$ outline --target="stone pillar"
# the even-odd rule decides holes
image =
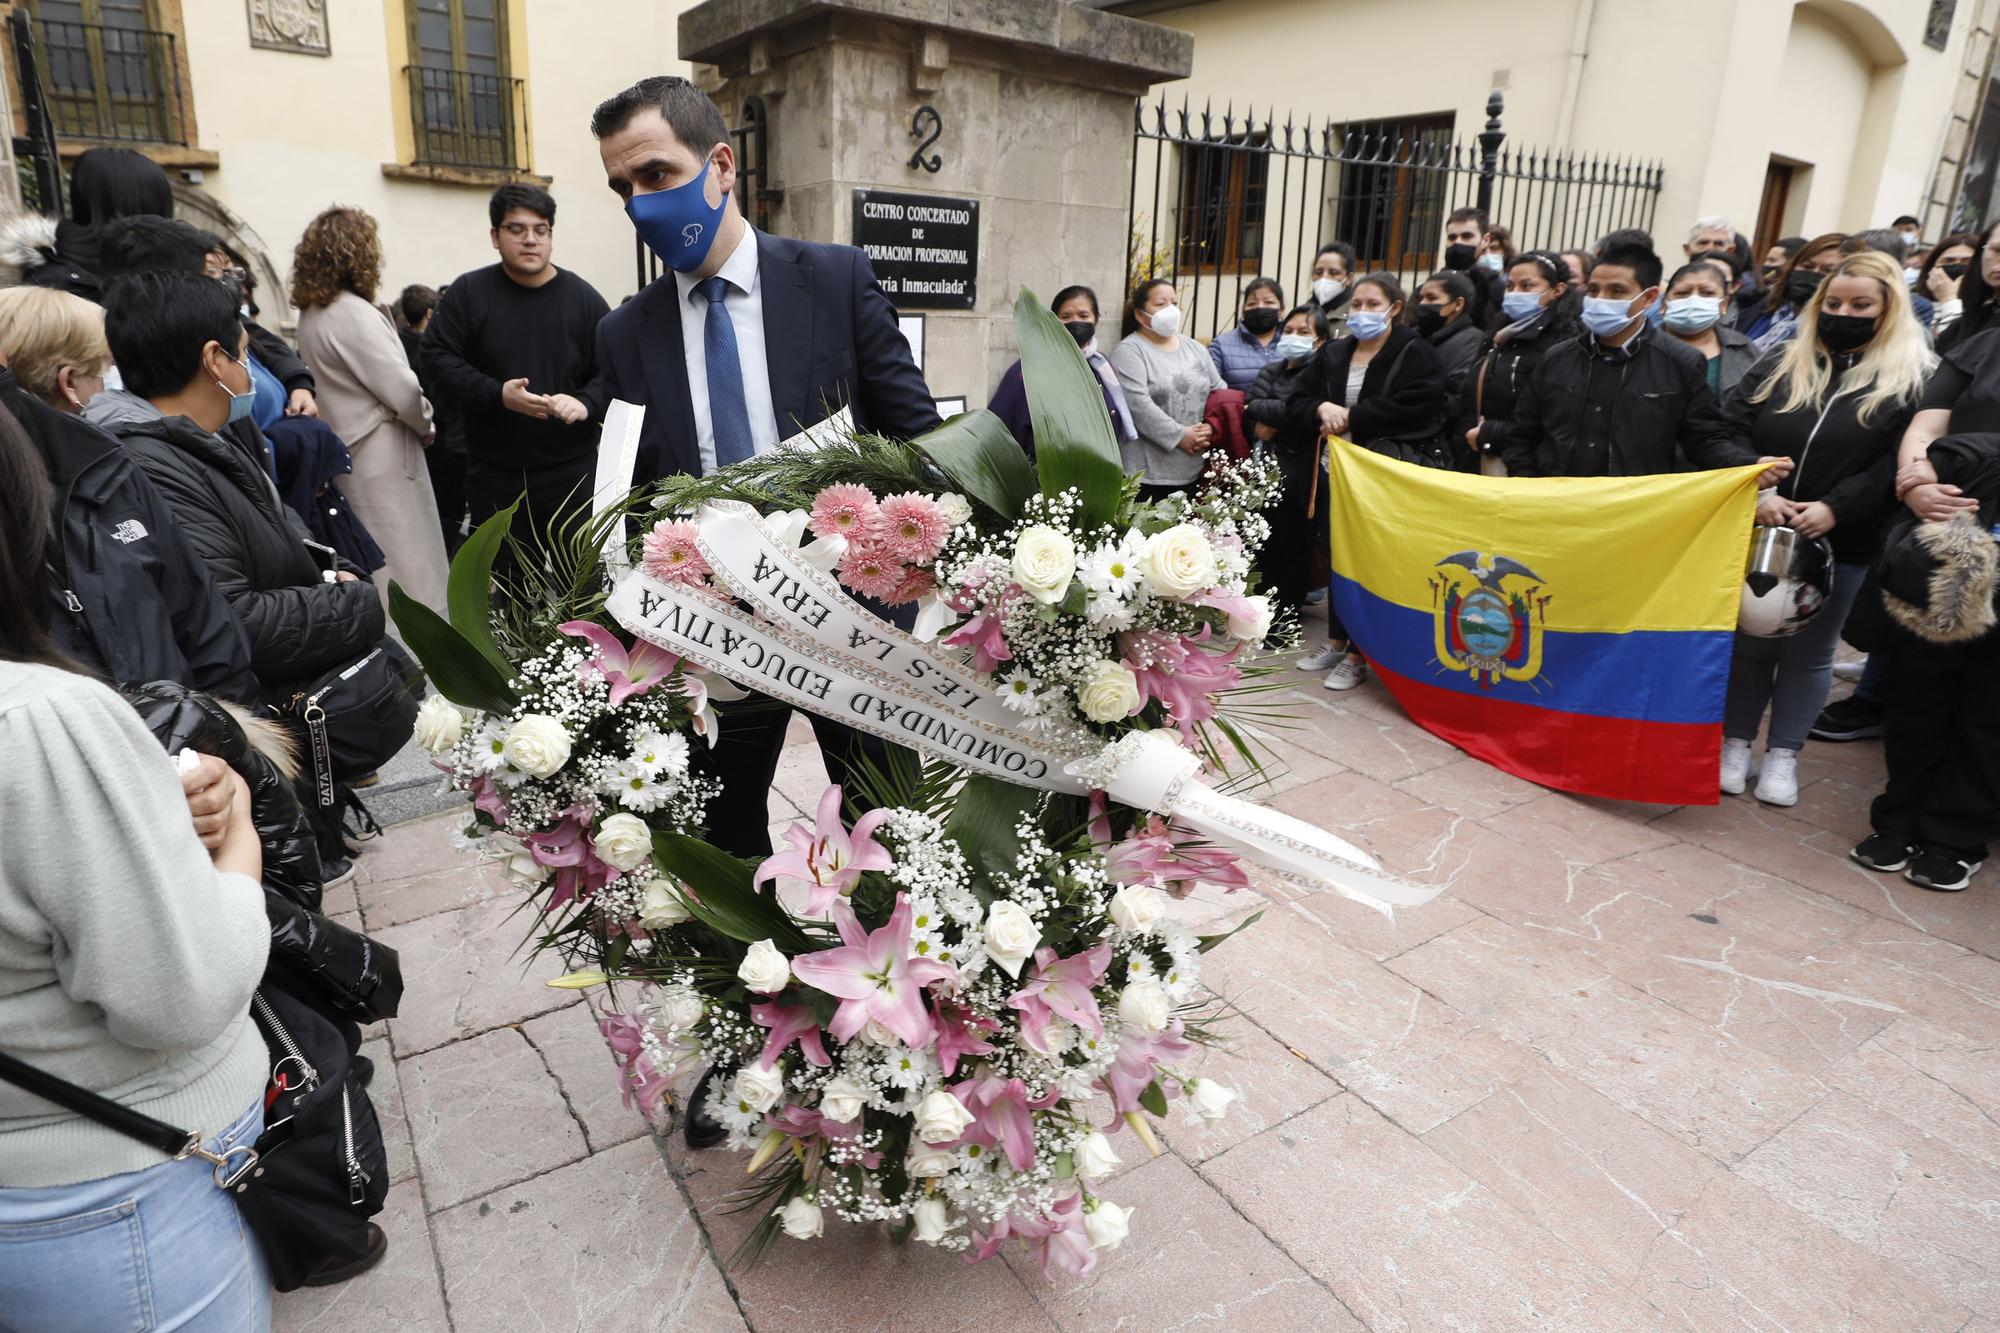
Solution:
[[[766,214],[769,231],[802,239],[901,246],[876,258],[886,288],[904,316],[923,315],[923,366],[934,394],[980,407],[1015,356],[1010,312],[1023,285],[1046,301],[1063,285],[1082,282],[1098,291],[1106,321],[1104,346],[1115,340],[1126,258],[1135,101],[1155,83],[1185,77],[1192,67],[1192,37],[1168,28],[1057,0],[706,0],[679,19],[680,57],[709,67],[698,74],[732,125],[741,124],[747,98],[762,98],[768,123],[766,188],[783,193]],[[976,204],[976,270],[969,299],[952,295],[963,268],[955,262],[971,231],[948,207],[909,204],[894,195],[934,196]],[[859,190],[873,199],[860,240],[855,231]]]

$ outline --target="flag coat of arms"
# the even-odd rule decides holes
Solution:
[[[1723,711],[1759,469],[1755,467],[1629,478],[1485,478],[1406,464],[1340,440],[1331,445],[1331,525],[1334,605],[1351,638],[1413,721],[1485,762],[1545,786],[1617,800],[1715,804]]]

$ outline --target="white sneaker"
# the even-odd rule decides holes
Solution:
[[[1345,649],[1337,649],[1328,643],[1315,651],[1297,660],[1295,664],[1297,669],[1310,672],[1327,670],[1345,656]]]
[[[1324,688],[1335,691],[1344,691],[1355,689],[1367,679],[1367,667],[1361,657],[1349,655],[1342,658],[1323,682]]]
[[[1859,660],[1838,662],[1833,665],[1832,673],[1835,679],[1850,681],[1858,681],[1864,673],[1868,660],[1864,658]]]
[[[1755,770],[1753,745],[1750,741],[1725,737],[1722,745],[1720,764],[1720,791],[1724,794],[1742,794]]]
[[[1796,765],[1798,756],[1795,751],[1776,748],[1766,748],[1763,769],[1754,793],[1757,800],[1770,805],[1789,807],[1797,804],[1798,790]]]

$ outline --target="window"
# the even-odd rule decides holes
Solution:
[[[40,0],[33,11],[50,117],[59,138],[178,145],[187,144],[175,34],[164,30],[152,0]]]
[[[1928,10],[1923,40],[1925,45],[1942,52],[1947,49],[1957,0],[1931,0]]]
[[[1264,135],[1260,132],[1242,141],[1182,146],[1178,208],[1178,267],[1252,271],[1259,267],[1263,253],[1270,157]]]
[[[419,164],[516,170],[524,167],[524,81],[509,77],[504,0],[408,0],[412,63],[406,71],[415,133],[416,160]]]
[[[1343,157],[1335,234],[1357,247],[1363,268],[1399,271],[1428,266],[1438,250],[1446,214],[1454,117],[1446,114],[1397,121],[1350,124],[1345,129],[1352,154]]]

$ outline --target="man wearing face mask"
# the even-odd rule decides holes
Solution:
[[[1490,289],[1491,299],[1483,304],[1491,308],[1499,308],[1505,289],[1505,257],[1503,253],[1498,267],[1481,263],[1481,255],[1494,239],[1488,216],[1476,207],[1463,207],[1453,211],[1447,218],[1442,267],[1447,270],[1471,274],[1484,281]]]
[[[1733,441],[1709,389],[1706,362],[1699,352],[1651,328],[1644,314],[1659,298],[1663,265],[1651,250],[1617,244],[1601,252],[1586,282],[1581,336],[1550,349],[1519,397],[1504,460],[1510,476],[1629,476],[1676,472],[1684,459],[1699,469],[1761,463],[1768,467],[1762,484],[1773,485],[1791,470],[1790,459],[1760,459]]]

